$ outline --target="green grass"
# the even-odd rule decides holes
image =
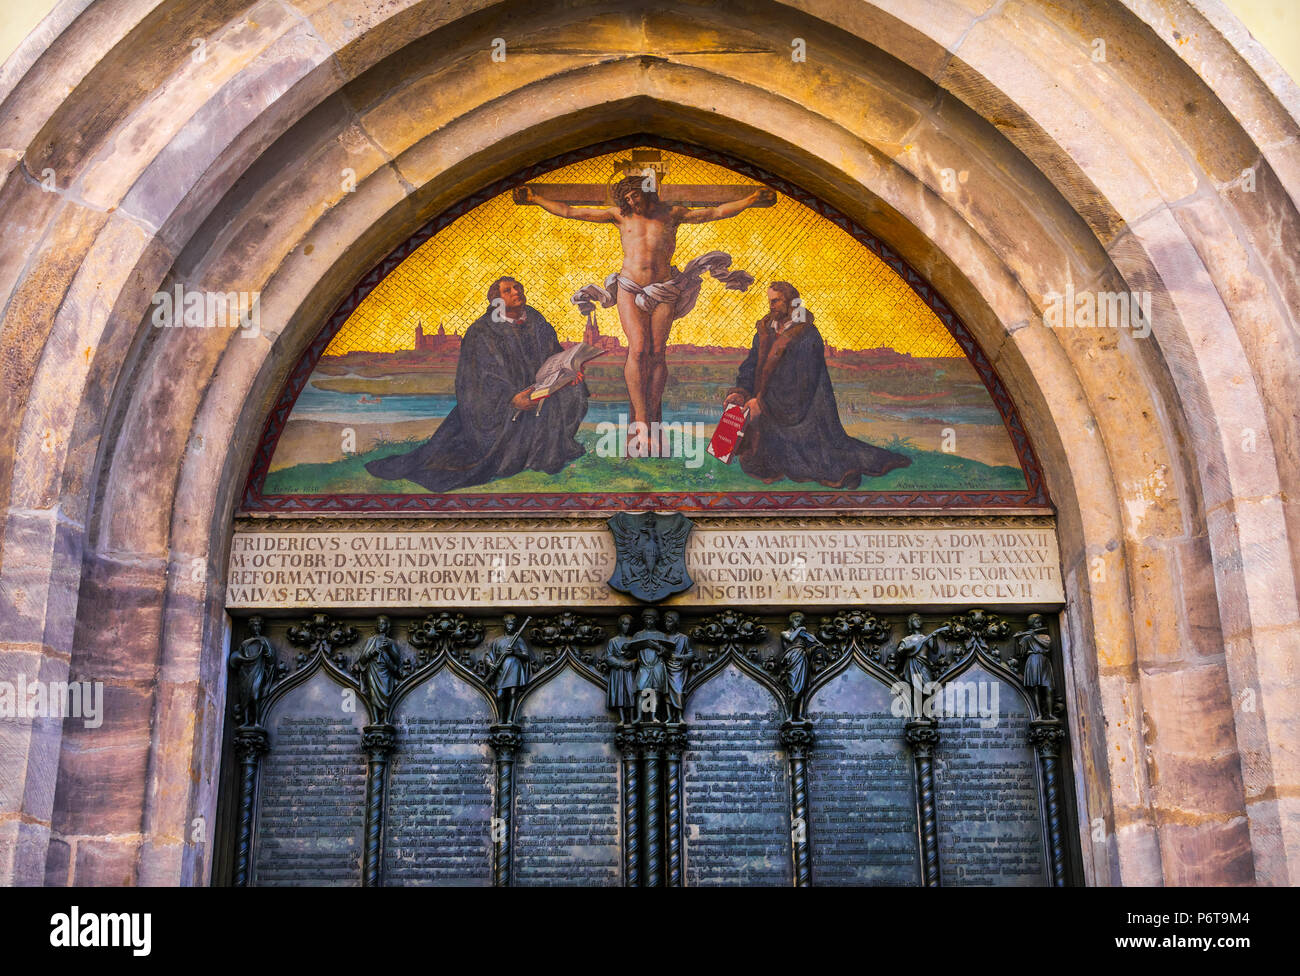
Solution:
[[[577,436],[588,452],[554,476],[531,470],[484,485],[461,489],[453,493],[578,492],[683,492],[826,491],[822,485],[781,480],[768,486],[743,474],[737,461],[728,466],[705,454],[699,467],[689,468],[687,458],[603,458],[595,455],[596,431],[586,424]],[[865,479],[858,489],[869,491],[912,490],[1024,490],[1026,485],[1018,467],[992,466],[956,455],[918,450],[908,438],[895,437],[881,447],[912,457],[912,465],[873,479]],[[301,464],[270,473],[264,487],[265,494],[424,494],[426,490],[410,481],[386,481],[372,477],[364,468],[368,461],[412,450],[424,441],[386,442],[367,453],[331,463]]]

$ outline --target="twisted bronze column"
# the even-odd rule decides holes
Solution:
[[[639,748],[638,733],[635,725],[619,724],[615,731],[615,742],[621,753],[623,779],[624,885],[630,887],[641,887],[640,867],[639,806],[640,802],[639,787]]]
[[[666,730],[661,722],[642,723],[639,730],[639,741],[643,757],[642,808],[642,840],[644,859],[644,887],[659,887],[663,885],[662,836],[661,759],[666,738]]]
[[[688,745],[687,728],[683,723],[673,723],[666,729],[665,744],[665,767],[666,833],[668,854],[666,880],[669,887],[682,887],[682,861],[683,841],[682,834],[681,769],[682,757]]]
[[[1065,844],[1060,799],[1059,762],[1061,744],[1066,736],[1063,724],[1058,718],[1032,720],[1029,731],[1030,741],[1035,747],[1042,768],[1047,827],[1051,881],[1053,886],[1063,887],[1066,883]]]
[[[499,887],[510,886],[512,862],[513,765],[516,752],[522,743],[522,728],[517,724],[497,724],[490,727],[489,742],[496,755],[496,785],[492,831],[494,858],[493,885]]]
[[[905,735],[914,756],[922,847],[923,885],[929,887],[940,887],[937,819],[932,754],[939,741],[939,732],[935,719],[919,718],[908,722],[905,727]]]
[[[368,758],[365,822],[365,840],[363,862],[363,887],[378,887],[381,883],[382,860],[381,856],[388,761],[396,742],[396,728],[385,722],[365,726],[362,731],[364,748]]]
[[[794,869],[794,882],[796,887],[812,887],[811,852],[809,838],[809,816],[807,774],[807,763],[815,742],[815,738],[811,722],[806,719],[785,721],[780,729],[780,740],[787,753],[790,768],[791,834]]]
[[[269,750],[269,734],[265,728],[245,725],[237,728],[234,734],[234,749],[239,759],[241,771],[236,858],[233,885],[246,886],[250,883],[254,803],[260,757]]]

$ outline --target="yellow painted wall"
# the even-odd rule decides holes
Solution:
[[[1295,0],[1226,0],[1226,5],[1287,71],[1294,80],[1300,81],[1300,3]]]
[[[3,0],[0,4],[0,62],[6,60],[19,44],[32,30],[57,4],[57,0]]]

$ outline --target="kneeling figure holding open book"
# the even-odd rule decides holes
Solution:
[[[488,291],[489,309],[467,328],[462,341],[455,382],[456,405],[429,440],[411,452],[369,462],[365,467],[374,476],[388,480],[408,479],[435,493],[479,485],[529,469],[554,474],[585,452],[574,436],[587,410],[588,392],[580,374],[582,356],[563,349],[552,326],[537,310],[525,304],[524,286],[512,277],[502,277]],[[577,364],[568,382],[551,382],[545,390],[535,389],[538,372],[552,357],[568,355]]]

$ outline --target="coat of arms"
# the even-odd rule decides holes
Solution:
[[[612,588],[649,604],[692,587],[693,581],[687,571],[685,559],[686,542],[693,525],[692,521],[680,513],[664,514],[649,512],[638,514],[623,512],[607,520],[615,540],[617,562],[609,583]]]

